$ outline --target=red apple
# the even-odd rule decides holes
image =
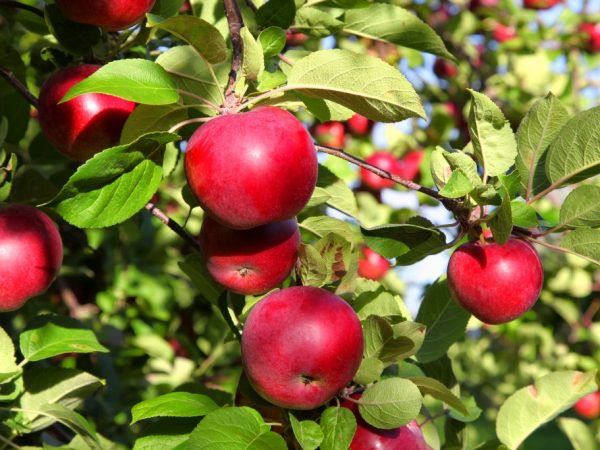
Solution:
[[[200,127],[192,136],[189,142],[185,158],[185,168],[188,182],[192,191],[205,211],[227,227],[237,229],[249,229],[272,222],[290,219],[302,210],[312,195],[316,182],[318,169],[316,152],[310,135],[301,123],[290,113],[279,108],[267,106],[258,108],[246,113],[224,115],[213,119]]]
[[[85,94],[61,104],[57,104],[70,88],[88,77],[99,69],[100,65],[81,65],[58,71],[46,80],[41,89],[39,97],[39,120],[44,133],[52,145],[60,152],[70,158],[77,160],[85,160],[101,150],[118,144],[121,132],[125,122],[135,107],[135,103],[109,95],[94,93]]]
[[[549,9],[562,2],[562,0],[524,0],[523,3],[525,8],[531,9],[542,10]]]
[[[412,421],[406,425],[395,429],[385,430],[376,428],[368,424],[360,415],[357,404],[349,400],[341,402],[341,406],[351,410],[355,416],[357,421],[357,428],[349,448],[352,450],[430,450],[427,444],[420,428],[416,421]],[[351,398],[359,399],[361,394],[353,394]]]
[[[57,0],[55,2],[63,14],[69,19],[75,22],[97,26],[109,31],[115,31],[127,28],[141,21],[145,14],[149,12],[154,5],[155,0]]]
[[[63,253],[62,241],[56,225],[47,215],[34,207],[22,205],[13,205],[0,210],[0,312],[4,312],[18,309],[30,298],[41,294],[46,291],[58,273],[62,263]]]
[[[285,280],[292,270],[298,257],[298,247],[300,243],[300,236],[297,223],[294,219],[271,223],[247,230],[233,230],[222,225],[209,217],[205,217],[200,234],[199,241],[209,272],[218,283],[231,291],[243,294],[260,294],[268,291],[276,287]]]
[[[380,280],[388,271],[391,265],[389,261],[378,253],[366,246],[361,249],[361,256],[358,263],[358,274],[362,277],[374,280]]]
[[[398,162],[398,175],[403,178],[407,180],[411,181],[415,180],[418,176],[420,172],[420,166],[423,160],[424,156],[424,150],[412,150],[405,154]]]
[[[497,23],[494,28],[492,33],[495,40],[501,43],[509,41],[517,37],[516,29],[512,26],[508,26],[498,23]]]
[[[286,44],[290,46],[301,46],[308,40],[309,36],[303,33],[290,31],[291,30],[287,30],[286,33]]]
[[[442,58],[437,58],[434,63],[433,68],[434,73],[440,78],[453,78],[457,76],[459,72],[457,66],[453,63]]]
[[[353,135],[358,136],[364,136],[369,133],[372,127],[373,123],[371,120],[359,114],[354,114],[347,122],[348,129]]]
[[[543,271],[539,255],[529,243],[516,238],[510,238],[505,244],[473,242],[461,245],[451,256],[448,266],[448,281],[451,292],[459,304],[483,322],[490,324],[504,323],[513,320],[532,308],[539,296],[543,283]]]
[[[595,53],[600,52],[600,23],[583,23],[578,26],[578,31],[584,35],[586,40],[586,46],[587,50],[591,53]]]
[[[594,420],[600,416],[600,391],[598,391],[587,395],[582,398],[574,405],[574,409],[576,413],[583,417],[587,419]]]
[[[394,175],[398,175],[399,165],[397,158],[390,153],[385,151],[378,151],[365,160],[367,162]],[[395,182],[391,180],[383,178],[364,168],[360,168],[360,174],[363,184],[368,187],[375,190],[380,190],[384,188],[389,188],[394,186]]]
[[[323,289],[312,287],[291,287],[270,294],[256,304],[250,312],[244,326],[241,343],[243,364],[247,376],[254,389],[268,401],[283,408],[307,410],[317,408],[330,400],[352,380],[361,362],[363,351],[363,334],[359,318],[349,305],[341,298]]]
[[[343,122],[331,121],[315,125],[314,133],[315,137],[319,144],[334,147],[343,147],[345,144],[345,130]]]
[[[492,8],[497,6],[499,2],[499,0],[471,0],[470,4],[469,5],[469,9],[473,11],[479,8],[483,7]]]

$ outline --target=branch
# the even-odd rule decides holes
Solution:
[[[223,0],[231,37],[233,53],[228,83],[225,95],[227,102],[235,103],[235,85],[237,78],[237,74],[241,67],[243,45],[240,33],[241,28],[244,26],[243,20],[237,0]]]
[[[0,65],[0,75],[8,82],[15,87],[18,92],[33,106],[36,108],[38,107],[38,100],[19,79],[15,76],[13,72],[6,68]]]
[[[42,18],[44,18],[44,14],[43,11],[33,6],[15,1],[5,0],[0,0],[0,7],[3,6],[19,9],[25,10],[37,15]]]
[[[150,202],[146,204],[145,209],[149,211],[153,215],[166,225],[173,231],[187,242],[193,246],[197,251],[202,251],[197,241],[182,227],[176,222],[167,216],[164,212],[157,208],[155,204]]]

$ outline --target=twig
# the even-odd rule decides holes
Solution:
[[[44,14],[43,11],[33,6],[15,1],[7,0],[0,0],[0,7],[3,6],[19,9],[25,10],[37,15],[42,18],[44,18]]]
[[[600,265],[600,262],[595,260],[594,259],[581,254],[566,248],[544,242],[531,237],[526,238],[529,241],[548,248],[556,251],[564,253],[573,255],[584,259],[591,263],[596,265]]]
[[[19,450],[21,449],[21,447],[15,444],[10,440],[9,440],[0,434],[0,442],[2,442],[4,444],[2,448],[4,448],[7,446],[8,446],[14,449]]]
[[[278,56],[279,59],[286,64],[290,66],[293,66],[293,62],[291,60],[281,53],[279,53]]]
[[[146,204],[145,209],[149,211],[153,215],[159,219],[173,231],[194,247],[198,251],[202,251],[197,241],[182,227],[176,222],[167,216],[164,212],[157,208],[155,204],[150,202]]]
[[[180,129],[181,128],[187,125],[195,123],[202,123],[210,121],[214,117],[205,117],[201,118],[194,118],[182,121],[172,126],[168,131],[168,132],[173,133]]]
[[[237,74],[241,67],[243,44],[240,33],[241,28],[244,26],[243,20],[237,0],[223,0],[231,37],[233,53],[227,88],[225,93],[226,103],[234,104],[238,101],[235,97],[235,86],[237,78]]]
[[[98,314],[100,310],[95,304],[80,304],[75,293],[62,278],[58,278],[56,281],[63,303],[67,306],[70,316],[77,319],[84,319]]]
[[[13,72],[2,66],[0,66],[0,75],[7,81],[14,86],[17,90],[30,104],[36,108],[38,107],[38,100],[19,79],[15,76]]]

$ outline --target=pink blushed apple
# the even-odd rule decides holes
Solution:
[[[366,246],[362,248],[358,264],[358,273],[361,277],[374,280],[378,280],[382,279],[389,269],[391,265],[389,261],[378,253]]]

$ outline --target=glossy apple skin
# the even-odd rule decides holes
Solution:
[[[47,215],[35,208],[23,205],[14,205],[0,210],[0,312],[4,312],[18,309],[30,298],[41,294],[46,291],[58,273],[62,263],[63,253],[62,241],[56,225]]]
[[[542,10],[549,9],[561,3],[563,0],[524,0],[523,3],[525,8],[530,9]]]
[[[256,391],[269,402],[284,408],[304,410],[313,409],[326,403],[351,381],[359,367],[363,352],[363,334],[358,316],[344,300],[323,289],[312,287],[291,287],[270,294],[256,304],[250,312],[244,326],[241,343],[243,364],[247,377]]]
[[[378,253],[366,246],[361,251],[361,255],[358,264],[358,273],[360,277],[371,279],[376,281],[382,279],[389,269],[391,265],[389,261]]]
[[[490,324],[498,324],[508,322],[520,316],[533,307],[539,296],[543,283],[543,268],[538,254],[531,245],[520,239],[510,238],[503,246],[493,242],[483,244],[479,241],[463,244],[451,256],[448,266],[448,283],[453,296],[461,306],[483,322]]]
[[[397,158],[390,153],[385,151],[378,151],[365,160],[367,162],[394,175],[398,175],[399,165]],[[380,190],[384,188],[391,188],[396,184],[391,180],[383,178],[364,168],[360,168],[360,174],[363,185],[375,190]]]
[[[512,26],[508,26],[501,24],[496,24],[493,30],[493,35],[494,39],[500,43],[503,43],[511,40],[517,37],[516,29]]]
[[[316,124],[314,134],[316,139],[319,144],[334,147],[343,147],[346,141],[344,124],[342,122],[334,121]]]
[[[434,63],[433,68],[434,73],[440,78],[453,78],[457,76],[459,72],[457,66],[453,63],[442,58],[437,58]]]
[[[129,27],[141,21],[145,14],[151,10],[156,0],[56,0],[56,4],[64,15],[69,19],[75,22],[91,25],[98,26],[108,31],[118,31]]]
[[[84,160],[104,149],[118,144],[122,129],[127,119],[135,107],[135,103],[112,96],[103,94],[92,93],[79,96],[62,104],[57,104],[71,87],[88,77],[99,69],[100,65],[81,65],[61,70],[49,77],[42,86],[39,97],[39,121],[44,133],[52,145],[60,152],[71,159]]]
[[[217,282],[229,290],[242,294],[261,294],[276,287],[287,278],[296,263],[300,241],[300,235],[296,221],[292,219],[268,224],[248,230],[236,230],[225,227],[209,217],[205,217],[202,226],[199,238],[199,242],[209,272]]]
[[[586,419],[593,420],[600,416],[600,391],[589,394],[580,399],[574,406],[575,412]]]
[[[347,122],[348,129],[353,135],[358,136],[364,136],[368,134],[372,128],[373,122],[366,117],[359,114],[354,114]]]
[[[397,174],[401,177],[407,180],[412,181],[418,177],[420,173],[420,166],[423,160],[424,156],[423,150],[413,150],[406,153],[398,162],[399,166]]]
[[[425,440],[422,432],[416,421],[412,421],[406,425],[396,429],[386,430],[376,428],[368,424],[360,415],[357,404],[349,400],[344,400],[340,406],[351,410],[355,416],[357,421],[357,428],[350,446],[350,450],[428,450],[430,449]],[[353,394],[351,398],[360,399],[360,394]]]
[[[290,219],[303,209],[313,192],[316,182],[318,169],[316,152],[310,135],[301,123],[291,113],[275,107],[262,107],[246,113],[226,115],[213,119],[199,128],[191,137],[185,156],[185,168],[189,186],[206,212],[225,226],[236,229],[247,229],[274,222]]]
[[[600,52],[600,23],[583,23],[578,26],[578,31],[586,35],[587,42],[586,49],[591,53],[596,53]]]

